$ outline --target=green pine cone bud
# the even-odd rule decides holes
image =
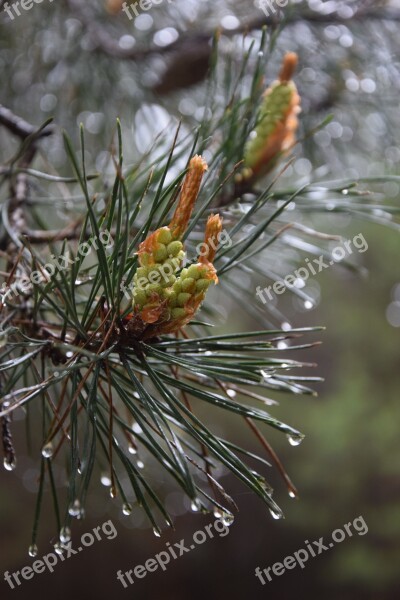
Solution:
[[[178,256],[183,249],[183,245],[182,242],[178,241],[172,241],[167,247],[167,252],[168,256],[173,257],[174,257]]]
[[[147,301],[147,296],[145,291],[144,290],[136,289],[133,293],[133,305],[139,306],[141,308],[144,306]]]
[[[169,229],[170,228],[165,227],[160,229],[158,236],[157,241],[162,244],[167,245],[171,242],[172,238],[172,235]]]
[[[162,294],[162,290],[163,291],[161,287],[158,283],[150,283],[146,288],[146,290],[145,290],[148,297],[155,293]]]
[[[149,268],[147,267],[139,267],[136,271],[135,276],[137,279],[142,278],[147,278],[149,270]]]
[[[292,99],[297,93],[295,84],[291,81],[278,81],[271,85],[267,93],[264,97],[259,112],[259,117],[255,129],[255,136],[248,141],[245,148],[245,153],[244,157],[245,167],[252,168],[259,160],[264,148],[267,146],[269,138],[273,135],[278,123],[284,122],[291,107]]]
[[[179,294],[177,298],[177,303],[179,307],[184,307],[187,302],[191,297],[191,295],[192,294],[183,292]]]
[[[147,277],[148,279],[149,284],[154,284],[161,285],[162,283],[162,276],[158,268],[157,267],[153,267],[149,269]]]
[[[171,315],[173,319],[178,319],[186,317],[186,312],[184,308],[173,308],[171,312]]]
[[[173,286],[173,291],[178,295],[182,290],[181,278],[180,278],[178,279],[177,279]]]
[[[209,279],[199,279],[196,283],[196,291],[200,292],[201,291],[206,291],[209,287],[211,283],[211,280]]]
[[[168,302],[168,307],[172,309],[176,307],[177,305],[177,294],[172,290],[168,288],[164,290],[163,296]]]
[[[181,284],[182,290],[183,292],[187,292],[192,293],[195,289],[196,285],[195,283],[195,279],[194,279],[190,277],[183,277],[181,274],[182,282],[182,286]]]
[[[168,255],[168,253],[167,248],[165,244],[160,243],[158,248],[153,252],[154,259],[156,263],[162,263],[167,259]]]
[[[200,275],[199,269],[197,265],[192,265],[188,268],[187,272],[187,276],[191,278],[196,280],[199,279]],[[182,274],[183,276],[183,271]]]

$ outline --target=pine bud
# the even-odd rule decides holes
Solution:
[[[191,320],[203,301],[210,284],[219,282],[213,264],[223,223],[218,215],[212,215],[208,218],[202,250],[197,263],[182,269],[185,254],[181,239],[186,229],[195,204],[203,175],[208,166],[202,157],[196,156],[189,162],[189,170],[184,181],[179,201],[170,225],[160,228],[148,236],[140,245],[137,253],[139,265],[135,274],[132,303],[134,311],[133,316],[140,319],[146,326],[144,338],[177,331]]]
[[[211,215],[207,221],[205,235],[205,240],[202,246],[205,246],[206,252],[200,255],[199,262],[205,263],[209,262],[212,263],[215,257],[219,241],[219,237],[222,230],[222,221],[219,215]]]
[[[246,143],[244,161],[244,168],[241,175],[241,179],[255,179],[266,174],[275,166],[277,162],[294,144],[296,140],[295,133],[298,126],[297,115],[300,111],[300,98],[295,83],[291,80],[298,61],[296,53],[286,53],[279,79],[271,84],[264,94],[262,103],[260,107],[256,126],[253,133],[254,137]]]
[[[179,201],[171,222],[169,226],[174,239],[180,239],[186,230],[197,198],[204,173],[208,168],[206,161],[201,156],[195,155],[190,161],[189,168],[184,181]]]

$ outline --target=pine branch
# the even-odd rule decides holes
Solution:
[[[297,102],[295,84],[283,76],[266,95],[263,82],[267,34],[264,30],[260,44],[245,55],[237,73],[225,72],[225,90],[218,89],[221,66],[215,52],[204,119],[199,130],[184,138],[179,129],[166,146],[164,139],[130,168],[124,165],[123,130],[118,121],[114,181],[91,180],[86,163],[85,138],[82,127],[78,151],[65,133],[65,148],[71,167],[71,178],[53,176],[30,169],[31,153],[47,124],[36,132],[19,123],[22,145],[2,175],[11,181],[11,205],[23,211],[23,218],[17,224],[14,210],[1,212],[6,241],[3,257],[6,282],[2,289],[0,368],[2,395],[0,408],[6,468],[16,467],[8,420],[16,409],[29,410],[33,452],[41,464],[32,540],[35,548],[45,485],[49,482],[61,547],[67,543],[73,518],[83,518],[95,477],[102,472],[113,500],[119,501],[125,515],[142,507],[157,536],[163,524],[174,525],[164,506],[164,490],[148,465],[154,465],[189,498],[193,509],[221,515],[229,525],[236,507],[214,474],[221,464],[264,502],[275,519],[282,516],[266,477],[270,459],[282,476],[292,498],[297,491],[267,439],[269,427],[284,434],[294,446],[304,438],[298,429],[275,418],[270,412],[277,394],[315,395],[312,385],[320,379],[307,373],[315,364],[290,358],[290,352],[312,348],[317,342],[311,338],[321,327],[293,329],[277,306],[258,307],[246,278],[257,276],[275,283],[283,276],[272,269],[270,257],[276,252],[284,274],[295,249],[298,256],[329,256],[329,242],[338,240],[317,230],[311,220],[314,214],[348,213],[397,225],[398,207],[385,206],[384,216],[376,214],[377,199],[365,190],[366,181],[309,183],[296,189],[280,189],[280,178],[269,169],[288,152],[286,122]],[[71,196],[80,190],[70,229],[50,230],[36,205],[30,178],[41,179],[53,206],[57,206],[58,185],[71,185]],[[213,333],[213,327],[221,324],[221,316],[207,289],[218,283],[224,294],[261,323],[259,331]],[[213,433],[213,413],[234,417],[255,435],[267,458],[238,445],[229,431],[223,435]],[[61,501],[53,481],[52,464],[68,461],[68,488]],[[266,152],[248,150],[253,130]],[[243,72],[249,72],[250,53],[255,53],[251,85],[243,82]],[[309,295],[294,286],[289,293],[309,302]],[[265,124],[272,94],[276,118]],[[152,281],[167,265],[172,269],[164,281]],[[199,407],[207,405],[207,419],[199,419]],[[248,177],[251,184],[244,192],[238,184]],[[15,181],[24,176],[24,188],[17,192]],[[63,257],[64,261],[50,264],[51,257]],[[32,243],[22,234],[34,231]],[[223,227],[230,243],[222,244]],[[202,254],[197,247],[201,241],[207,248]],[[80,250],[90,247],[90,257]]]

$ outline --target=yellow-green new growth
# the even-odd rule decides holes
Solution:
[[[139,266],[134,277],[133,297],[132,302],[135,315],[140,317],[143,323],[150,325],[146,336],[175,331],[190,321],[204,299],[207,290],[212,281],[217,281],[215,269],[212,263],[222,227],[222,223],[219,215],[213,215],[208,219],[205,238],[206,252],[198,259],[198,263],[181,270],[185,256],[181,239],[187,228],[199,191],[203,175],[208,166],[202,157],[196,156],[190,161],[188,172],[185,178],[177,207],[169,225],[158,229],[146,238],[139,246],[138,255]]]
[[[291,79],[297,64],[297,55],[293,53],[287,53],[284,60],[279,79],[271,84],[264,94],[262,103],[259,110],[256,126],[251,138],[247,143],[245,148],[244,163],[245,167],[242,173],[242,179],[253,179],[266,174],[273,168],[280,157],[292,147],[296,139],[295,135],[298,125],[297,115],[300,111],[300,98],[295,84]]]

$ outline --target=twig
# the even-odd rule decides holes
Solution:
[[[19,138],[24,139],[36,133],[38,138],[50,136],[53,132],[52,128],[48,126],[37,133],[38,129],[20,117],[16,115],[9,109],[0,104],[0,125],[2,125]]]

